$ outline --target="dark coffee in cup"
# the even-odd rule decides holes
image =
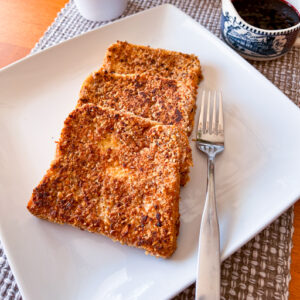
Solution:
[[[282,0],[231,0],[234,6],[241,18],[251,25],[262,29],[271,30],[285,29],[297,25],[300,21],[300,16],[298,10],[290,4]]]
[[[299,13],[300,9],[300,0],[222,0],[221,30],[223,38],[229,46],[248,59],[261,60],[269,60],[278,58],[290,50],[294,44],[300,44],[300,17]]]

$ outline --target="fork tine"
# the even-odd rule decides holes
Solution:
[[[217,115],[216,108],[216,103],[217,93],[215,90],[214,94],[213,103],[212,121],[212,133],[217,133],[216,118],[216,113]]]
[[[199,120],[198,125],[198,131],[202,131],[204,130],[203,125],[204,127],[204,110],[205,94],[205,89],[202,94],[202,98],[200,112]]]
[[[210,110],[211,95],[211,91],[208,91],[207,103],[206,112],[206,128],[205,132],[208,133],[210,132],[210,112],[211,108]]]
[[[202,98],[201,107],[198,126],[197,137],[197,146],[201,151],[205,152],[203,147],[209,145],[216,147],[218,153],[224,149],[224,137],[223,118],[222,97],[221,93],[217,91],[211,91],[207,90],[202,92]]]
[[[219,133],[223,133],[224,128],[223,121],[223,112],[222,99],[222,95],[220,91],[219,93],[219,108],[218,125],[218,131]]]

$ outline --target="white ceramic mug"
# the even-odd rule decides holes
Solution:
[[[96,21],[106,21],[114,19],[120,16],[124,11],[127,5],[128,0],[74,0],[77,7],[81,15],[85,18],[89,20]]]
[[[249,24],[242,19],[236,10],[231,0],[222,0],[221,32],[225,41],[235,50],[247,59],[258,60],[270,60],[275,59],[283,55],[290,50],[293,45],[298,45],[300,41],[299,37],[300,27],[300,23],[297,24],[290,28],[274,30],[266,30],[255,27]],[[285,0],[299,11],[300,11],[300,0]]]

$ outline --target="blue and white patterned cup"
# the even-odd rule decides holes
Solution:
[[[290,28],[275,30],[265,30],[253,26],[244,21],[237,12],[231,0],[222,0],[221,32],[225,41],[235,50],[247,59],[258,60],[270,60],[275,59],[283,55],[292,48],[295,42],[299,44],[300,40],[298,36],[300,29],[300,23],[297,24]],[[300,0],[289,0],[288,2],[300,12]]]

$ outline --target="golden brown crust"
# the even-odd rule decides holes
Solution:
[[[109,72],[124,74],[141,74],[143,73],[154,76],[158,75],[162,77],[173,79],[183,82],[188,87],[192,89],[194,93],[197,93],[198,85],[202,77],[201,69],[199,60],[195,55],[180,53],[181,52],[170,51],[163,49],[156,49],[145,46],[131,44],[127,42],[117,41],[108,48],[104,62],[103,67]]]
[[[90,75],[83,84],[80,93],[80,97],[77,106],[80,106],[86,103],[91,103],[121,111],[128,111],[145,118],[149,118],[167,125],[172,124],[179,126],[186,131],[188,135],[191,133],[195,106],[195,94],[183,84],[176,80],[164,78],[158,76],[138,75],[125,75],[108,73],[102,69]]]
[[[178,140],[180,147],[180,151],[181,151],[180,155],[181,159],[180,170],[180,185],[183,186],[189,181],[189,175],[190,167],[193,166],[192,156],[192,152],[187,135],[186,134],[183,130],[179,128],[177,136],[178,136]]]
[[[66,120],[57,147],[57,155],[50,168],[38,186],[34,190],[28,205],[29,211],[37,217],[61,224],[69,224],[89,231],[103,234],[122,243],[144,249],[155,256],[168,257],[175,251],[179,224],[179,211],[180,165],[183,158],[180,143],[187,143],[187,138],[185,134],[181,135],[177,126],[165,126],[149,120],[137,117],[132,114],[102,108],[98,106],[87,104],[73,111]]]

